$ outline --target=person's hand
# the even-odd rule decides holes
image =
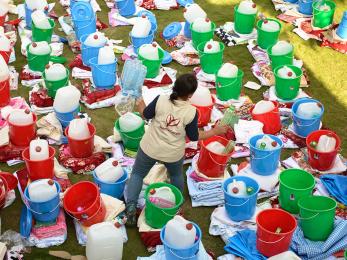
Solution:
[[[228,126],[224,126],[218,125],[214,127],[213,130],[214,134],[217,135],[221,135],[226,134],[229,128]]]

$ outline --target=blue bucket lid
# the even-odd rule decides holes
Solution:
[[[181,23],[177,22],[172,22],[174,23],[171,23],[167,26],[165,28],[163,32],[163,38],[167,40],[169,40],[173,38],[179,34],[182,29],[182,27]]]
[[[184,7],[188,4],[193,4],[194,2],[194,0],[177,0],[177,2],[180,6]]]
[[[90,3],[88,2],[83,2],[79,1],[75,3],[72,8],[71,13],[73,20],[82,21],[86,20],[90,20],[94,18],[94,12]]]
[[[21,210],[20,223],[20,233],[23,237],[27,238],[30,236],[32,225],[32,214],[28,207],[25,205],[24,205]]]
[[[169,52],[168,52],[164,50],[164,56],[162,62],[163,65],[168,64],[172,61],[172,57]]]
[[[157,25],[157,23],[155,15],[151,12],[147,10],[143,10],[141,11],[136,15],[139,17],[141,17],[143,15],[147,16],[150,21],[152,25]]]

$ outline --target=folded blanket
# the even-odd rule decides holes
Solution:
[[[327,175],[323,175],[320,177],[321,181],[330,194],[336,198],[336,199],[342,203],[347,206],[347,176],[340,175],[326,174]]]

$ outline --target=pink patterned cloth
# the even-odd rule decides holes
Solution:
[[[10,106],[14,109],[24,109],[28,108],[30,109],[29,105],[27,103],[24,98],[20,97],[14,97],[13,99],[12,97],[9,106]],[[6,119],[2,118],[0,120],[0,129],[8,125]]]
[[[35,228],[37,227],[33,226],[31,232],[31,236],[35,236],[38,239],[43,239],[61,236],[64,236],[67,232],[67,226],[66,226],[64,210],[62,209],[61,209],[55,225]]]

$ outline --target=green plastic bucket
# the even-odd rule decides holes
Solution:
[[[313,4],[313,25],[314,27],[323,28],[327,27],[333,23],[334,14],[336,6],[336,4],[332,1],[327,0],[325,1],[318,1]],[[327,11],[321,11],[320,12],[319,7],[324,4],[330,6],[331,10]]]
[[[226,101],[233,99],[238,100],[240,96],[242,85],[242,81],[244,74],[242,70],[238,69],[238,73],[237,77],[231,78],[219,77],[221,76],[216,75],[216,93],[219,100]]]
[[[337,205],[336,201],[328,197],[322,196],[309,196],[299,200],[298,205],[300,209],[300,226],[303,231],[305,237],[313,241],[325,241],[329,236],[333,230],[334,226],[335,209]]]
[[[211,22],[211,31],[207,32],[198,32],[194,30],[193,29],[193,22],[190,26],[192,38],[192,42],[195,49],[198,49],[198,47],[200,44],[200,43],[208,41],[212,39],[213,37],[216,26],[215,23]]]
[[[49,43],[51,43],[52,33],[53,35],[53,30],[55,26],[55,22],[51,19],[48,19],[51,26],[51,28],[49,29],[40,29],[35,26],[34,22],[32,22],[32,39],[34,42],[45,41]]]
[[[55,98],[55,97],[57,90],[63,87],[68,85],[69,79],[69,71],[70,70],[66,69],[67,76],[64,78],[60,80],[54,81],[47,80],[46,77],[45,72],[43,72],[43,76],[44,80],[48,95],[49,96],[53,98]]]
[[[301,198],[306,197],[312,195],[312,192],[315,185],[315,180],[313,176],[309,173],[303,170],[299,169],[289,169],[282,171],[279,177],[280,186],[279,189],[279,201],[282,208],[287,211],[294,214],[298,214],[299,212],[298,202]]]
[[[166,223],[174,217],[177,213],[184,201],[183,196],[179,189],[174,186],[170,184],[164,183],[156,183],[149,185],[145,191],[145,217],[146,223],[150,226],[154,228],[161,228],[166,225]],[[163,187],[165,186],[171,188],[171,189],[175,196],[176,200],[176,205],[171,208],[161,208],[154,204],[149,200],[149,196],[150,190],[157,188]]]
[[[286,65],[287,67],[292,69],[295,73],[297,77],[291,79],[287,79],[279,77],[277,73],[279,69],[280,69],[285,65],[277,67],[274,71],[275,77],[275,88],[276,94],[280,99],[285,100],[292,100],[298,96],[302,73],[303,75],[301,68],[299,68],[293,65]]]
[[[129,132],[123,132],[120,128],[119,124],[119,120],[118,119],[115,123],[115,127],[118,132],[119,132],[123,143],[125,148],[135,152],[138,150],[140,143],[141,140],[145,132],[144,127],[144,122],[142,122],[142,125],[138,128],[133,131]]]
[[[271,66],[273,71],[278,67],[284,65],[292,65],[293,63],[294,53],[294,49],[293,47],[292,51],[286,54],[282,55],[273,55],[272,52],[272,46],[267,49],[267,53],[269,57],[271,62]]]
[[[162,49],[158,48],[159,54],[159,60],[149,60],[138,54],[139,60],[141,60],[143,65],[146,66],[147,70],[146,78],[154,78],[158,76],[160,71],[161,64],[164,57],[164,52]]]
[[[199,44],[197,49],[199,53],[200,62],[202,70],[206,73],[211,74],[215,74],[221,68],[223,61],[223,55],[224,49],[225,47],[223,43],[219,42],[220,50],[219,52],[213,53],[205,53],[204,50],[205,45],[207,41]]]
[[[249,34],[253,31],[256,18],[256,13],[254,14],[245,14],[238,12],[238,6],[235,6],[234,9],[234,28],[237,33],[244,34]]]
[[[267,20],[272,21],[274,21],[278,23],[280,27],[280,30],[275,32],[268,32],[261,29],[261,28],[263,21],[264,20],[259,20],[257,23],[257,30],[258,36],[257,40],[258,46],[265,50],[277,43],[281,29],[281,24],[278,20],[274,19],[267,18]]]

